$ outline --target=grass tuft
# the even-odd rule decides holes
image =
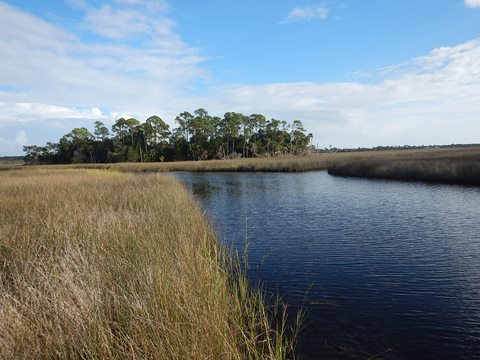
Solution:
[[[0,358],[7,359],[285,359],[293,356],[293,342],[288,338],[283,308],[267,308],[262,292],[251,288],[238,264],[229,253],[219,246],[216,236],[197,203],[183,186],[168,175],[154,174],[143,176],[103,170],[60,169],[55,171],[31,168],[27,170],[0,172]]]

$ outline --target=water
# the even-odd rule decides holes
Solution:
[[[308,311],[297,349],[302,359],[368,359],[375,355],[387,359],[480,359],[480,188],[443,185],[332,177],[323,171],[297,174],[275,173],[175,173],[177,177],[186,183],[201,200],[223,242],[242,250],[247,236],[251,279],[261,279],[270,293],[278,291],[293,311],[302,304]]]

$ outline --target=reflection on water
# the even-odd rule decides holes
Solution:
[[[209,197],[213,191],[218,190],[218,187],[211,185],[207,182],[203,182],[201,183],[192,183],[190,184],[191,188],[192,191],[199,197],[203,199]]]
[[[378,353],[385,359],[465,359],[480,358],[480,188],[331,177],[325,171],[298,174],[246,173],[174,173],[190,187],[202,201],[222,240],[242,250],[247,232],[249,246],[250,278],[261,280],[272,293],[278,291],[293,308],[304,305],[307,310],[306,327],[299,340],[299,350],[302,359],[332,358],[345,359],[366,359]]]

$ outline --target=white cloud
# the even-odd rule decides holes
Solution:
[[[283,21],[283,23],[289,23],[299,21],[310,21],[319,19],[323,20],[327,18],[329,14],[329,8],[323,5],[311,5],[303,7],[296,7],[291,10]]]
[[[121,26],[119,31],[105,22],[105,28],[110,37],[141,36],[143,42],[125,40],[112,42],[108,40],[84,41],[75,34],[35,16],[0,1],[0,46],[2,53],[0,60],[0,129],[3,139],[0,145],[0,154],[4,151],[11,153],[16,145],[17,153],[21,153],[21,147],[6,139],[15,139],[16,131],[11,127],[27,123],[32,127],[42,126],[41,131],[30,132],[29,140],[35,143],[54,141],[75,126],[90,126],[95,119],[110,120],[110,113],[127,114],[140,118],[155,114],[168,118],[178,113],[186,86],[196,79],[205,79],[208,75],[201,66],[205,59],[197,50],[186,45],[175,31],[173,22],[164,15],[165,7],[160,7],[163,1],[116,0],[119,4],[109,2],[111,9],[122,16],[128,11],[145,20],[146,27],[143,31],[140,24],[132,27],[136,30],[130,33]],[[85,26],[92,26],[87,17],[103,10],[83,0],[69,0],[85,13]],[[156,4],[155,11],[148,12],[146,8],[152,8]],[[99,108],[105,109],[106,114],[99,114]],[[145,14],[138,14],[143,9]]]
[[[464,0],[464,3],[466,7],[473,8],[480,8],[480,0]]]
[[[25,130],[21,130],[16,132],[15,141],[17,144],[18,145],[22,146],[28,143],[28,141],[27,134]]]
[[[0,154],[0,156],[18,156],[22,155],[22,146],[20,146],[10,139],[1,136],[2,134],[0,133],[0,145],[2,150]]]
[[[87,16],[86,21],[90,29],[99,35],[107,38],[116,39],[127,39],[138,34],[144,33],[149,28],[145,16],[135,11],[121,10],[116,10],[108,5],[103,5],[100,9],[90,12]]]
[[[46,104],[34,103],[23,103],[1,102],[0,100],[0,124],[11,122],[13,118],[18,122],[27,123],[44,121],[67,120],[74,119],[91,120],[91,121],[108,119],[108,116],[103,114],[99,108],[90,108],[81,109],[69,107]]]
[[[205,58],[198,51],[185,44],[164,12],[166,8],[134,15],[147,17],[145,24],[134,25],[134,32],[110,27],[105,41],[85,42],[78,36],[0,1],[0,76],[2,88],[14,91],[0,90],[0,154],[16,155],[22,152],[17,140],[27,140],[32,143],[43,144],[47,141],[56,141],[74,127],[91,126],[96,119],[109,124],[118,117],[133,116],[143,120],[150,115],[157,114],[173,125],[173,117],[183,111],[204,107],[213,114],[220,115],[227,111],[240,111],[246,113],[263,113],[267,116],[288,120],[301,119],[321,146],[372,146],[384,144],[414,144],[479,142],[480,124],[480,39],[449,47],[438,48],[426,55],[384,69],[381,80],[370,83],[357,81],[327,84],[306,82],[253,85],[226,84],[206,88],[208,96],[193,96],[190,88],[195,79],[209,79],[202,67]],[[137,11],[139,7],[148,5],[149,0],[115,0],[105,4],[116,14],[126,11]],[[87,17],[102,11],[102,7],[94,7],[84,0],[69,0],[84,8],[86,25],[96,29]],[[141,36],[143,40],[131,45],[128,38]],[[155,19],[159,20],[160,26],[152,25]]]
[[[170,19],[162,15],[167,9],[166,4],[160,1],[132,0],[117,0],[111,4],[104,4],[98,8],[88,5],[84,7],[86,14],[84,22],[88,29],[95,33],[108,39],[121,40],[131,39],[139,36],[143,38],[152,39],[159,37],[167,38],[178,45],[182,45],[178,36],[174,31],[175,23]]]
[[[75,35],[32,15],[0,2],[0,47],[2,51],[0,62],[1,86],[9,88],[19,89],[14,93],[0,92],[0,101],[18,103],[53,104],[70,108],[87,108],[98,107],[120,112],[147,113],[161,109],[166,112],[179,103],[184,86],[194,80],[208,76],[200,66],[205,59],[194,49],[187,46],[168,24],[168,19],[160,18],[158,26],[145,32],[145,41],[141,46],[137,44],[101,42],[87,43]],[[146,21],[150,23],[156,19],[156,15]],[[122,29],[118,34],[128,35]],[[19,109],[15,104],[12,109]]]
[[[480,38],[457,46],[435,49],[430,54],[399,65],[387,72],[382,80],[375,83],[367,84],[355,82],[322,84],[309,82],[297,83],[282,83],[259,85],[228,85],[218,89],[213,98],[222,99],[212,104],[211,108],[221,113],[224,108],[247,113],[260,112],[268,116],[290,120],[298,118],[303,120],[308,130],[313,132],[317,141],[324,146],[331,144],[350,147],[383,145],[468,143],[479,142],[480,122]]]

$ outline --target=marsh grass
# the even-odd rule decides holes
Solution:
[[[19,170],[25,167],[21,166],[24,164],[16,164],[0,163],[0,171],[15,170]]]
[[[30,169],[19,171],[2,171],[0,178],[0,359],[285,359],[292,356],[294,335],[288,338],[284,307],[280,305],[268,309],[263,293],[250,287],[239,264],[230,253],[221,248],[212,229],[198,205],[184,187],[168,175],[150,174],[146,176],[103,170],[59,169],[55,170]]]
[[[20,165],[24,164],[23,156],[0,156],[0,165]]]
[[[416,181],[450,183],[472,185],[480,185],[480,148],[474,148],[472,149],[459,149],[416,152],[400,154],[396,156],[374,158],[374,157],[359,159],[347,159],[333,163],[329,166],[328,172],[333,175],[402,180],[412,180]]]
[[[202,172],[299,172],[323,170],[327,170],[333,175],[384,178],[402,180],[415,180],[479,185],[480,147],[467,147],[465,148],[429,149],[347,152],[313,154],[306,156],[287,156],[225,160],[186,161],[176,162],[142,163],[79,164],[22,166],[18,165],[0,165],[0,170],[57,169],[99,169],[126,172],[146,173],[155,172],[183,171]]]
[[[206,172],[297,172],[326,169],[328,161],[332,158],[327,155],[320,155],[302,156],[291,156],[264,158],[257,158],[226,160],[181,161],[175,162],[139,163],[84,164],[57,165],[35,166],[35,168],[79,168],[108,169],[126,172],[158,172],[181,171]]]
[[[49,169],[55,168],[56,169],[75,168],[79,169],[106,169],[115,170],[123,172],[158,172],[181,171],[204,172],[301,172],[327,169],[330,164],[343,159],[352,159],[360,157],[372,156],[365,152],[360,153],[332,153],[314,154],[306,156],[286,156],[259,158],[254,158],[223,160],[186,161],[170,162],[146,163],[121,163],[99,164],[40,165],[32,166],[26,166],[26,168]],[[386,152],[381,156],[386,156],[390,152]]]

